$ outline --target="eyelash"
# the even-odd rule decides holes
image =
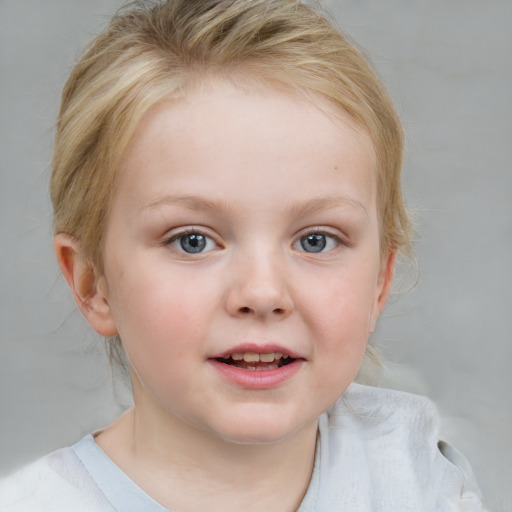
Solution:
[[[332,233],[327,232],[319,228],[309,232],[307,232],[301,236],[299,238],[295,243],[294,241],[293,247],[303,252],[310,254],[321,254],[333,251],[338,247],[346,243],[338,236]],[[317,236],[325,237],[326,242],[324,246],[317,251],[309,251],[305,250],[303,243],[308,237],[314,237]],[[324,249],[329,246],[329,240],[334,242],[335,246],[325,250]]]
[[[199,229],[195,228],[190,228],[173,235],[164,241],[164,246],[171,246],[178,252],[184,254],[202,254],[208,252],[219,246],[215,240]],[[341,245],[345,245],[345,243],[339,236],[325,231],[319,228],[306,233],[301,236],[292,244],[292,248],[310,254],[321,254],[333,251]],[[204,238],[204,244],[201,248],[201,242],[197,240],[199,251],[191,250],[187,251],[183,245],[183,241],[192,235]],[[318,248],[318,250],[313,250],[308,251],[304,245],[309,237],[313,237],[309,242],[312,249]],[[329,241],[334,242],[335,247],[329,246]],[[179,242],[179,247],[173,244]],[[192,244],[189,248],[193,249],[195,248]],[[323,240],[318,238],[323,236]],[[320,245],[316,246],[319,241]],[[324,250],[328,246],[328,250]]]
[[[171,246],[175,250],[180,253],[185,254],[200,254],[208,252],[219,246],[218,245],[213,238],[202,231],[202,230],[194,228],[189,228],[173,235],[165,240],[164,241],[164,246]],[[203,237],[205,240],[205,245],[202,250],[194,251],[187,251],[183,246],[183,241],[187,237],[191,237],[189,236],[194,235],[198,237]],[[208,244],[213,244],[214,247],[209,247],[205,252],[204,247],[208,246]],[[180,247],[175,246],[174,243],[179,243]]]

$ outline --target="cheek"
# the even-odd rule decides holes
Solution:
[[[135,269],[130,272],[125,272],[121,279],[115,275],[113,280],[118,286],[111,292],[111,307],[120,336],[129,357],[144,360],[172,357],[181,357],[186,355],[187,349],[204,335],[204,327],[212,313],[210,305],[218,303],[212,296],[215,291],[194,279],[180,279],[180,275],[167,275],[163,272],[146,272]]]
[[[316,332],[318,339],[317,343],[324,345],[328,351],[342,351],[347,352],[353,349],[357,351],[364,347],[370,334],[370,323],[372,307],[375,299],[376,287],[374,281],[367,277],[374,275],[365,270],[357,271],[352,269],[346,272],[341,272],[334,276],[332,274],[316,282],[316,286],[307,288],[307,293],[302,297],[305,311],[308,311],[307,321],[311,329]]]

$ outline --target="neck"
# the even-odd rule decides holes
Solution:
[[[313,422],[287,438],[273,444],[238,444],[223,440],[195,428],[176,417],[167,416],[165,421],[146,410],[141,410],[136,406],[121,417],[115,424],[98,436],[97,443],[132,479],[140,487],[161,504],[175,512],[216,511],[240,511],[249,512],[265,510],[276,512],[289,512],[297,510],[307,489],[313,468],[316,442],[317,423]]]

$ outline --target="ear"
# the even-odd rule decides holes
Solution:
[[[372,334],[375,330],[377,321],[388,300],[392,287],[394,273],[395,259],[395,251],[390,251],[383,259],[380,271],[378,276],[375,293],[375,298],[370,317],[369,330]]]
[[[99,275],[95,268],[83,259],[79,241],[70,235],[64,233],[60,233],[54,236],[54,248],[61,271],[69,285],[76,303],[82,313],[96,332],[104,336],[113,336],[117,334],[117,330],[110,307],[106,280],[103,275]]]

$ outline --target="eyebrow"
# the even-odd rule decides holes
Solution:
[[[231,207],[224,201],[217,201],[191,195],[168,195],[157,198],[143,205],[140,211],[151,210],[163,205],[179,206],[194,211],[198,211],[227,212],[231,210]]]
[[[306,216],[311,215],[334,208],[348,206],[362,211],[368,217],[368,211],[366,206],[359,200],[346,196],[334,196],[329,196],[316,198],[297,204],[291,205],[289,209],[292,216]]]
[[[151,210],[163,205],[180,206],[192,211],[201,211],[227,213],[233,209],[226,201],[212,200],[192,195],[167,195],[155,199],[143,205],[141,211]],[[296,217],[311,215],[337,207],[345,207],[347,206],[361,210],[367,217],[368,213],[367,207],[359,200],[346,196],[336,196],[319,197],[296,204],[292,204],[288,208],[290,215]]]

